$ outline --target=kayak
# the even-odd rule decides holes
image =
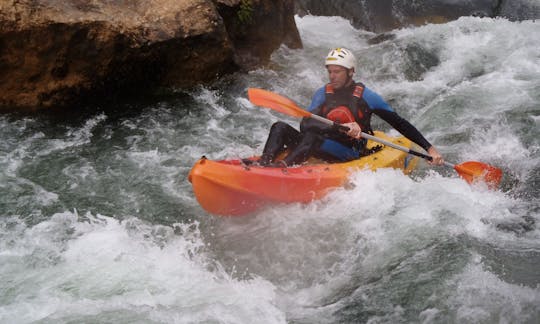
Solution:
[[[363,169],[375,170],[381,168],[388,168],[401,169],[406,175],[413,171],[419,159],[415,156],[383,145],[378,151],[355,160],[341,163],[326,163],[320,160],[311,160],[304,164],[298,166],[284,167],[265,167],[247,163],[242,159],[221,160],[215,161],[203,157],[196,162],[190,172],[188,178],[192,185],[195,196],[201,207],[211,214],[226,216],[240,216],[249,214],[267,205],[285,203],[307,203],[322,198],[331,190],[346,185],[349,177],[353,172]],[[418,149],[417,145],[404,137],[392,137],[382,132],[376,131],[375,136],[398,145],[404,146],[411,149]],[[368,140],[367,148],[372,148],[379,144]],[[258,158],[254,157],[249,159],[254,161]]]

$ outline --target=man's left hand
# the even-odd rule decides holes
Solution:
[[[444,164],[444,160],[442,156],[434,146],[432,146],[427,150],[428,154],[432,157],[432,161],[429,162],[430,164],[435,165],[440,165]]]

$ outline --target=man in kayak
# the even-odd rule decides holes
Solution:
[[[272,126],[259,163],[261,165],[275,165],[275,158],[286,149],[290,150],[289,154],[277,165],[282,166],[289,166],[302,163],[312,156],[335,162],[343,162],[355,159],[370,153],[365,149],[367,141],[361,137],[361,132],[373,134],[371,127],[371,115],[375,114],[384,120],[406,137],[426,150],[433,159],[431,163],[438,165],[443,164],[444,160],[436,148],[428,142],[420,132],[411,124],[400,116],[376,93],[362,84],[354,81],[353,76],[355,72],[356,60],[352,52],[344,48],[335,48],[330,51],[325,60],[325,64],[329,78],[329,83],[317,90],[308,109],[312,113],[334,121],[349,128],[346,132],[311,118],[304,118],[300,125],[300,131],[283,122],[276,122]]]

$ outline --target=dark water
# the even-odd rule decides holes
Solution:
[[[539,213],[540,27],[538,22],[464,18],[452,23],[397,30],[394,38],[378,43],[368,42],[375,34],[355,29],[342,19],[308,17],[297,19],[305,48],[300,50],[281,49],[275,52],[270,67],[225,78],[211,86],[170,93],[166,97],[109,107],[75,116],[44,114],[34,116],[2,115],[0,123],[0,323],[60,323],[91,322],[148,323],[408,323],[412,322],[535,323],[540,317],[540,248]],[[246,98],[247,87],[262,87],[290,97],[301,105],[307,105],[314,90],[326,82],[323,59],[330,47],[347,46],[358,55],[360,80],[384,96],[398,112],[418,127],[452,163],[476,159],[503,168],[504,178],[500,191],[490,191],[481,185],[471,186],[457,178],[453,170],[422,165],[410,178],[395,170],[361,171],[352,177],[355,188],[337,190],[324,200],[306,205],[274,206],[244,219],[215,218],[199,208],[186,177],[192,165],[202,154],[214,159],[260,154],[270,124],[276,120],[297,121],[251,105]],[[383,122],[375,122],[382,130],[389,130]]]

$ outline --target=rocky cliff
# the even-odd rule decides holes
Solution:
[[[187,87],[212,80],[225,73],[262,64],[268,59],[271,53],[283,43],[293,48],[301,47],[301,41],[294,20],[294,4],[292,0],[0,0],[0,109],[64,107],[90,101],[99,101],[146,91],[160,86]]]

